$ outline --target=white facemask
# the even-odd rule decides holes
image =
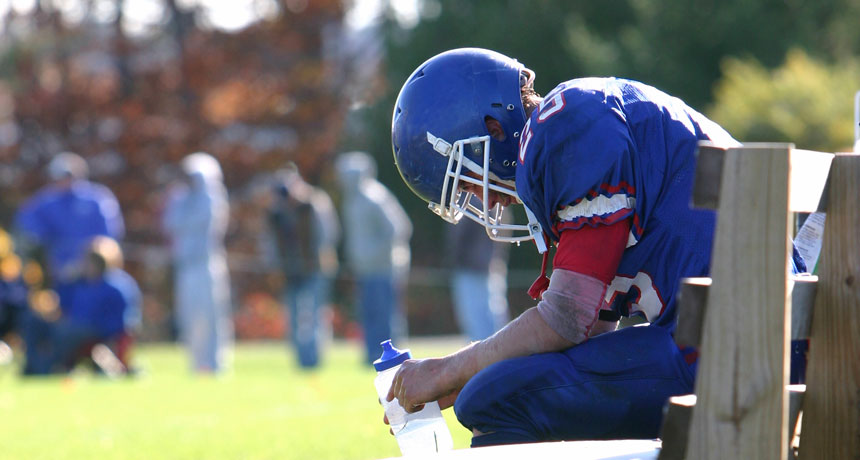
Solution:
[[[501,180],[489,170],[490,144],[490,135],[458,140],[452,144],[427,132],[427,141],[433,145],[434,150],[448,158],[447,172],[442,187],[439,203],[430,203],[429,208],[445,221],[455,224],[464,216],[484,226],[491,240],[513,243],[534,240],[539,252],[543,253],[547,250],[541,227],[531,210],[524,206],[528,224],[510,224],[502,222],[504,207],[498,204],[488,209],[489,192],[492,191],[513,197],[515,202],[522,204],[515,190],[513,181]],[[482,144],[476,151],[483,153],[483,165],[479,165],[464,155],[464,147]],[[482,190],[479,204],[473,200],[474,194],[461,189],[461,182],[480,186]],[[474,173],[479,179],[465,175],[466,171]]]

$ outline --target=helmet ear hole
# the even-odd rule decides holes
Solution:
[[[490,116],[485,116],[484,121],[487,130],[491,137],[497,141],[502,142],[506,140],[506,134],[500,122],[494,118]]]

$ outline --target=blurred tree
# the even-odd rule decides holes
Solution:
[[[712,85],[720,76],[720,61],[727,56],[753,56],[769,69],[782,64],[788,49],[804,48],[810,55],[835,62],[860,53],[860,31],[856,26],[856,19],[860,13],[860,2],[853,0],[825,0],[814,2],[794,0],[710,0],[691,2],[680,0],[630,0],[629,4],[635,9],[635,20],[620,27],[612,40],[625,67],[625,75],[652,84],[680,97],[695,107],[702,107],[712,99]]]
[[[860,64],[855,58],[831,65],[810,57],[802,50],[797,49],[789,52],[783,66],[770,70],[753,58],[727,58],[723,64],[723,77],[716,86],[715,100],[707,113],[741,141],[773,141],[792,142],[799,148],[827,151],[850,151],[854,143],[853,113],[854,95],[860,87]]]
[[[42,168],[59,150],[74,150],[89,160],[92,176],[115,191],[122,207],[128,230],[124,244],[130,270],[141,283],[152,318],[168,318],[162,312],[171,302],[165,255],[158,250],[163,243],[158,225],[164,190],[176,176],[176,166],[182,157],[194,151],[208,151],[221,161],[231,198],[231,226],[227,241],[237,301],[241,306],[247,293],[257,291],[277,292],[278,276],[262,267],[254,256],[262,226],[262,195],[268,173],[290,161],[297,163],[310,182],[325,179],[348,107],[343,88],[351,66],[332,51],[342,32],[344,8],[342,0],[261,0],[238,5],[223,1],[217,7],[231,7],[228,30],[214,22],[213,2],[162,0],[139,2],[128,0],[72,0],[62,1],[36,0],[30,7],[26,1],[0,7],[0,127],[0,220],[6,224],[18,203],[44,183]]]

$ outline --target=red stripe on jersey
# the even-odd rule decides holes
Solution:
[[[611,197],[611,196],[622,192],[629,196],[635,196],[635,187],[621,180],[618,185],[613,186],[606,183],[602,184],[596,188],[589,191],[583,197],[573,201],[570,205],[575,205],[584,199],[593,199],[600,195]],[[567,206],[565,205],[560,205],[559,210]]]
[[[639,215],[640,214],[636,213],[633,218],[633,226],[635,233],[637,241],[639,237],[641,237],[643,230],[640,225],[640,220]]]
[[[575,230],[569,229],[562,231],[556,253],[553,259],[553,267],[572,271],[594,277],[609,285],[616,274],[622,256],[627,244],[631,224],[629,218],[610,225],[599,225],[592,227],[587,225]]]

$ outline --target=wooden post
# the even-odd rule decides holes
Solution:
[[[677,304],[678,319],[674,337],[676,344],[680,347],[700,347],[705,314],[707,307],[707,297],[709,288],[712,282],[711,278],[684,278],[679,289]]]
[[[657,460],[683,460],[688,443],[689,427],[696,400],[696,395],[688,395],[671,397],[664,409],[664,419],[660,434],[662,445]]]
[[[835,157],[830,176],[827,212],[814,315],[810,340],[809,363],[807,369],[807,388],[803,403],[803,418],[800,442],[800,458],[804,460],[860,459],[860,208],[858,204],[860,181],[860,154],[840,154]]]
[[[697,399],[686,455],[686,459],[730,459],[784,460],[787,454],[788,440],[787,418],[788,330],[790,319],[788,279],[790,250],[788,197],[790,144],[760,144],[753,147],[732,148],[726,151],[720,190],[717,226],[711,267],[713,283],[708,294],[706,317],[696,388]]]

